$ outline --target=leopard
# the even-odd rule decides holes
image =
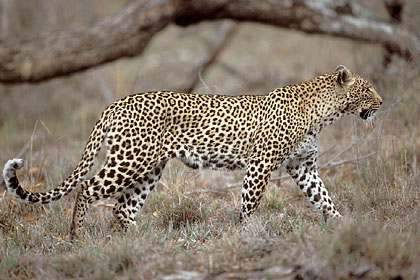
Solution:
[[[241,193],[240,218],[241,222],[255,212],[268,185],[272,172],[283,167],[315,209],[327,218],[342,218],[318,172],[317,163],[319,150],[316,137],[324,127],[333,123],[345,115],[359,115],[364,121],[372,121],[383,102],[381,97],[370,82],[349,70],[346,66],[340,65],[333,72],[315,77],[307,81],[275,89],[265,95],[240,95],[236,96],[183,93],[168,91],[158,91],[132,94],[113,102],[102,113],[93,128],[80,160],[72,172],[60,185],[47,192],[32,192],[22,187],[15,172],[24,166],[23,159],[13,158],[6,163],[3,170],[3,176],[8,192],[21,201],[31,204],[46,204],[60,199],[78,187],[70,230],[71,236],[78,238],[82,235],[84,219],[90,205],[97,200],[113,197],[117,198],[112,212],[122,230],[136,223],[136,217],[150,193],[156,186],[168,161],[177,158],[190,168],[197,169],[230,170],[245,170]],[[104,142],[106,147],[105,161],[97,173],[86,179]]]

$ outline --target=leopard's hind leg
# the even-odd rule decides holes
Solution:
[[[71,235],[76,238],[80,237],[83,225],[84,218],[89,207],[93,202],[102,198],[108,198],[116,193],[120,192],[133,186],[136,182],[131,170],[120,166],[115,166],[115,161],[108,161],[106,165],[101,170],[101,171],[89,180],[82,183],[79,191],[77,197],[73,213],[73,218],[71,228]]]
[[[125,189],[119,198],[113,209],[113,213],[115,217],[118,221],[120,225],[122,230],[126,230],[130,224],[135,225],[135,219],[138,213],[144,204],[147,198],[148,194],[152,191],[159,180],[161,176],[166,163],[166,161],[163,161],[136,183],[129,188]]]

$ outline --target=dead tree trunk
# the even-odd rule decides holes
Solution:
[[[312,34],[324,34],[366,42],[382,44],[391,52],[407,58],[415,58],[420,52],[420,40],[417,34],[400,24],[374,18],[370,12],[350,0],[337,1],[329,0],[306,1],[302,0],[289,1],[217,0],[213,1],[199,0],[138,0],[127,5],[114,15],[89,27],[75,26],[69,29],[54,33],[44,34],[35,38],[22,38],[0,41],[0,82],[5,83],[37,82],[76,72],[124,57],[135,56],[141,54],[154,35],[171,23],[185,26],[206,20],[229,19],[240,21],[253,21],[296,30]]]

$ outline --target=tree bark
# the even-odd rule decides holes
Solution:
[[[247,0],[142,0],[130,3],[115,14],[92,26],[77,26],[54,33],[46,33],[34,38],[22,38],[0,41],[0,82],[5,83],[39,82],[56,77],[73,73],[124,57],[129,57],[141,54],[154,35],[171,23],[185,26],[206,20],[229,19],[240,21],[253,21],[296,30],[311,34],[324,34],[371,43],[379,43],[407,59],[417,58],[420,51],[420,40],[418,35],[400,24],[374,18],[373,14],[350,0],[297,0],[293,1]]]

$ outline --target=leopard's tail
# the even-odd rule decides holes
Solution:
[[[3,176],[8,192],[21,201],[32,204],[46,204],[59,199],[68,194],[77,187],[77,185],[81,183],[90,170],[106,136],[108,131],[112,116],[112,109],[115,105],[115,103],[109,106],[101,115],[90,135],[89,140],[86,145],[80,161],[70,176],[54,189],[46,192],[35,193],[22,188],[16,175],[16,171],[24,166],[24,160],[15,158],[8,161],[5,165],[3,171]]]

